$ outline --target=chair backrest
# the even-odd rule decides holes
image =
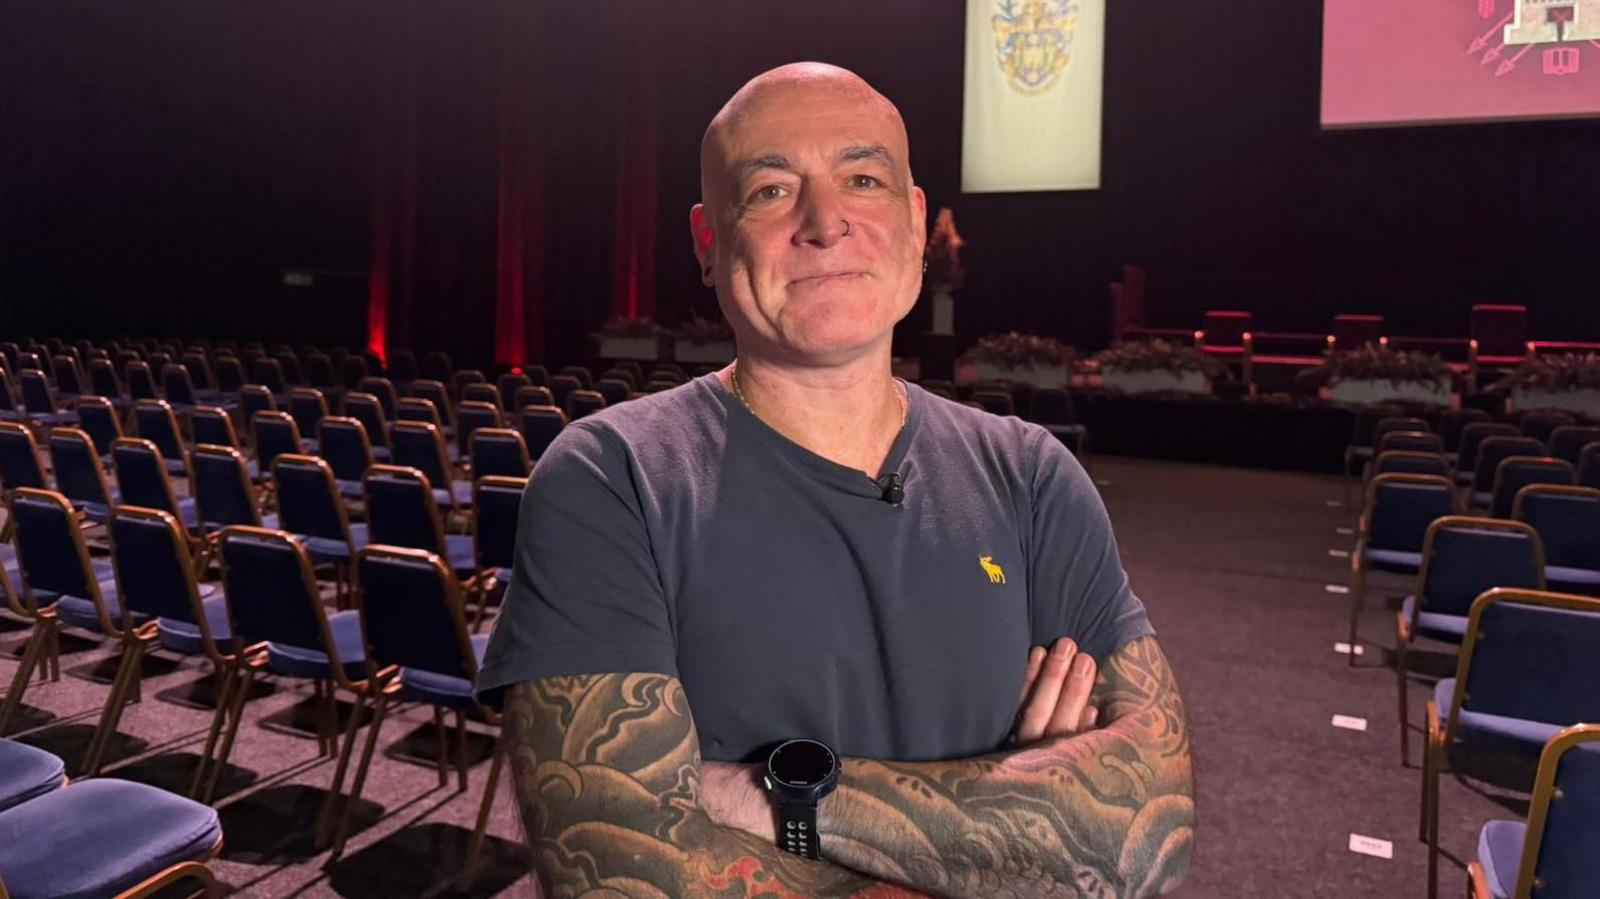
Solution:
[[[202,444],[197,446],[191,456],[193,481],[192,488],[203,529],[209,531],[232,525],[260,525],[262,521],[245,459],[237,449],[220,445]]]
[[[256,440],[255,452],[258,469],[263,473],[271,471],[273,461],[281,454],[301,454],[305,452],[298,428],[290,415],[280,412],[257,412],[253,419],[253,429]]]
[[[75,428],[58,427],[51,430],[48,440],[48,446],[57,488],[65,497],[75,503],[92,503],[107,507],[111,505],[110,494],[98,453],[88,435]]]
[[[1477,464],[1479,450],[1483,442],[1491,437],[1518,436],[1520,432],[1516,426],[1502,422],[1481,421],[1467,424],[1463,429],[1458,449],[1457,470],[1464,473],[1475,473]]]
[[[1588,487],[1541,484],[1533,484],[1518,490],[1513,507],[1513,517],[1530,525],[1540,534],[1547,566],[1554,566],[1600,570],[1600,489]]]
[[[1002,390],[988,389],[990,390],[976,390],[972,395],[972,400],[982,406],[987,411],[998,416],[1008,416],[1015,415],[1015,403],[1010,393]]]
[[[326,398],[320,389],[300,387],[292,390],[289,397],[290,414],[301,434],[316,434],[320,420],[329,414]]]
[[[233,394],[245,386],[244,370],[239,360],[232,356],[220,356],[215,362],[213,368],[216,389],[227,394]]]
[[[321,352],[312,352],[307,355],[305,363],[307,385],[321,390],[333,390],[339,386],[332,360],[329,356]]]
[[[161,371],[163,393],[169,403],[192,407],[198,402],[193,381],[188,368],[180,364],[168,364]]]
[[[548,386],[558,408],[566,409],[566,400],[574,391],[583,389],[583,385],[575,377],[564,374],[551,376],[550,382]]]
[[[532,460],[537,462],[566,426],[568,422],[567,416],[559,408],[552,406],[530,406],[523,409],[520,418],[520,428]]]
[[[92,600],[104,610],[90,558],[75,513],[66,498],[54,491],[21,488],[15,492],[10,505],[11,520],[15,525],[14,543],[23,577],[24,594],[30,609],[37,608],[36,595],[41,592],[59,594]]]
[[[495,568],[510,569],[514,563],[520,504],[529,480],[526,476],[512,477],[489,475],[477,479],[474,483],[474,530],[476,561],[480,571]]]
[[[75,397],[84,393],[83,379],[79,377],[79,371],[77,363],[73,357],[62,355],[56,355],[51,358],[51,366],[57,392],[63,395]]]
[[[115,366],[109,359],[94,359],[89,362],[90,384],[95,394],[106,398],[119,399],[123,397],[123,388]]]
[[[1030,410],[1030,420],[1040,424],[1053,425],[1071,425],[1075,423],[1075,414],[1070,393],[1061,387],[1037,388],[1033,394]]]
[[[23,370],[20,375],[22,401],[30,414],[41,415],[55,412],[57,408],[54,393],[45,374],[36,370]]]
[[[1593,688],[1600,677],[1600,654],[1593,649],[1600,644],[1600,599],[1534,590],[1505,588],[1486,591],[1473,601],[1457,667],[1456,697],[1452,700],[1450,738],[1457,736],[1455,709],[1563,726],[1600,719],[1600,691]]]
[[[347,517],[331,467],[324,460],[308,455],[287,454],[276,457],[272,471],[277,488],[279,523],[281,528],[294,534],[350,542],[350,535]]]
[[[1550,455],[1568,461],[1575,466],[1579,463],[1581,451],[1587,444],[1600,441],[1600,426],[1580,425],[1563,425],[1555,429],[1551,434],[1548,442]]]
[[[1368,548],[1405,552],[1422,552],[1430,525],[1438,519],[1455,514],[1458,510],[1457,494],[1451,481],[1446,477],[1430,474],[1398,473],[1383,473],[1375,476],[1367,487],[1366,510],[1362,519],[1362,540]]]
[[[1588,444],[1580,451],[1579,462],[1577,468],[1578,485],[1600,488],[1600,440]]]
[[[399,400],[395,416],[395,421],[426,422],[442,429],[442,421],[436,406],[431,400],[419,397],[406,397]]]
[[[1490,492],[1494,489],[1495,479],[1501,462],[1513,456],[1543,456],[1545,449],[1543,443],[1534,438],[1517,436],[1498,436],[1485,439],[1479,446],[1473,485],[1474,492]]]
[[[389,373],[395,383],[405,385],[419,378],[418,364],[415,356],[410,350],[399,349],[389,352],[388,367]]]
[[[286,394],[289,388],[282,365],[278,359],[263,357],[258,359],[252,364],[250,383],[264,387],[274,396],[281,396]]]
[[[166,459],[183,460],[186,456],[176,417],[171,407],[163,400],[139,400],[135,407],[135,434],[154,443]]]
[[[320,598],[309,558],[301,543],[285,532],[236,526],[225,529],[218,539],[225,594],[236,646],[244,647],[266,642],[321,651],[328,655],[336,681],[348,686],[343,664],[328,627],[325,609]]]
[[[215,378],[206,355],[202,352],[186,352],[182,358],[181,364],[188,372],[191,390],[214,390],[216,386]]]
[[[450,464],[442,435],[437,427],[429,423],[402,421],[394,424],[391,434],[392,460],[396,466],[415,468],[424,474],[432,485],[448,490],[451,484]]]
[[[576,420],[604,409],[607,405],[605,397],[592,390],[579,389],[571,392],[567,397],[566,410],[571,420]]]
[[[603,396],[606,401],[607,405],[616,405],[628,400],[632,393],[632,387],[628,382],[613,378],[603,378],[596,382],[595,391]]]
[[[458,402],[461,398],[463,390],[467,384],[487,382],[481,371],[470,369],[462,369],[454,372],[450,380],[451,396],[453,400]]]
[[[215,643],[202,608],[188,541],[178,520],[168,512],[125,504],[119,508],[109,523],[112,547],[112,558],[125,627],[129,626],[131,613],[141,613],[152,618],[173,619],[198,625],[209,654],[216,654]]]
[[[122,435],[120,419],[110,401],[102,396],[83,396],[78,400],[77,411],[80,426],[93,442],[97,452],[103,456],[109,453],[113,442]]]
[[[344,396],[343,405],[344,414],[360,422],[365,430],[370,446],[387,448],[390,444],[387,423],[380,404],[376,398],[369,394],[353,390]]]
[[[1372,474],[1399,473],[1427,474],[1447,478],[1452,477],[1452,468],[1447,458],[1439,453],[1390,450],[1378,454],[1372,468]]]
[[[447,390],[444,384],[438,381],[429,379],[413,380],[406,389],[412,397],[429,400],[434,406],[442,423],[447,425],[451,423],[452,404]]]
[[[1381,420],[1403,415],[1401,408],[1391,404],[1380,404],[1358,409],[1354,418],[1351,446],[1361,448],[1374,447],[1376,427]]]
[[[367,472],[364,481],[368,520],[369,543],[423,549],[443,555],[446,551],[443,530],[428,478],[418,469],[389,465],[373,465]]]
[[[364,356],[346,352],[341,356],[337,357],[344,386],[347,390],[357,390],[362,381],[370,376],[369,364]]]
[[[560,375],[572,377],[576,379],[582,389],[592,389],[593,385],[592,373],[586,366],[578,365],[567,365],[560,370]]]
[[[599,381],[609,380],[618,380],[627,385],[630,391],[636,390],[642,380],[642,373],[635,364],[632,368],[625,368],[618,365],[606,370],[600,377]]]
[[[139,438],[121,437],[114,442],[112,454],[120,495],[120,503],[166,512],[173,515],[179,515],[178,504],[160,451],[152,442]]]
[[[43,468],[39,458],[38,448],[31,431],[26,426],[12,422],[0,422],[0,489],[8,492],[21,488],[45,489],[46,485]]]
[[[20,405],[9,375],[4,368],[0,366],[0,411],[16,413],[20,410]]]
[[[519,413],[528,406],[533,405],[554,406],[555,402],[553,395],[548,387],[533,385],[518,388],[513,396],[513,413]]]
[[[1550,410],[1532,410],[1523,414],[1520,419],[1520,428],[1521,434],[1538,440],[1548,448],[1553,432],[1560,427],[1573,425],[1575,420],[1571,414],[1565,412]]]
[[[240,444],[231,418],[223,408],[208,406],[197,406],[191,413],[191,425],[195,444],[209,444],[240,449]]]
[[[291,351],[285,349],[277,353],[274,357],[283,373],[284,381],[287,387],[291,389],[296,386],[305,386],[304,374],[298,357]]]
[[[1448,516],[1435,520],[1429,527],[1424,541],[1422,566],[1414,611],[1466,617],[1474,599],[1487,590],[1500,587],[1544,589],[1544,555],[1537,532],[1523,522],[1467,516]]]
[[[320,454],[329,464],[336,478],[347,481],[359,481],[373,462],[373,457],[364,426],[354,418],[329,416],[320,421],[318,434]]]
[[[1596,835],[1596,825],[1600,820],[1600,723],[1567,726],[1547,743],[1539,759],[1513,898],[1522,899],[1533,896],[1536,886],[1539,899],[1586,899],[1593,894]]]
[[[1515,456],[1503,459],[1497,469],[1490,508],[1491,517],[1508,518],[1513,516],[1513,504],[1521,488],[1536,484],[1575,485],[1575,472],[1571,463],[1551,457]]]
[[[1373,445],[1381,448],[1381,442],[1387,434],[1399,432],[1412,432],[1431,433],[1432,429],[1428,422],[1424,419],[1412,416],[1390,416],[1379,420],[1375,426],[1373,434]]]
[[[473,478],[480,479],[488,476],[527,477],[531,471],[531,463],[526,444],[521,434],[514,430],[484,427],[473,432],[469,449]]]
[[[472,434],[481,428],[504,428],[503,414],[498,406],[483,402],[464,400],[457,411],[457,432],[458,444],[464,454],[470,453]]]
[[[1444,443],[1439,435],[1426,431],[1401,431],[1391,430],[1386,432],[1379,438],[1376,448],[1378,454],[1394,450],[1412,452],[1442,454],[1444,450]]]
[[[393,383],[387,378],[370,376],[361,380],[357,388],[359,392],[371,395],[378,401],[386,420],[394,420],[396,416],[398,398],[398,394]]]
[[[375,545],[359,552],[356,563],[360,616],[373,663],[379,670],[392,665],[475,681],[478,667],[469,637],[459,584],[446,564],[438,556],[427,551]]]
[[[513,398],[518,390],[527,386],[532,386],[532,380],[525,374],[514,372],[507,372],[498,378],[496,384],[502,400]]]
[[[451,382],[454,372],[453,364],[448,353],[438,350],[429,352],[424,356],[423,367],[423,377],[443,383]]]
[[[503,401],[500,392],[496,386],[488,383],[469,383],[463,385],[459,398],[461,403],[470,402],[484,403],[500,409]]]

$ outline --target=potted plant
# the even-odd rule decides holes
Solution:
[[[732,329],[725,321],[705,319],[698,317],[672,328],[674,357],[676,361],[703,364],[724,364],[733,360],[736,352]]]
[[[1394,350],[1382,345],[1366,344],[1359,349],[1329,354],[1320,369],[1329,384],[1329,398],[1336,403],[1363,405],[1398,401],[1430,405],[1449,405],[1452,399],[1452,373],[1447,363],[1438,355]]]
[[[1075,350],[1055,338],[1011,332],[1003,335],[992,335],[982,339],[964,355],[962,361],[974,364],[978,381],[1001,380],[1024,383],[1045,387],[1066,387]]]
[[[1576,413],[1600,420],[1600,353],[1568,353],[1527,359],[1501,381],[1509,389],[1512,407],[1517,410],[1550,409]]]
[[[929,333],[944,335],[954,335],[953,304],[953,291],[964,283],[964,271],[960,259],[960,250],[965,242],[956,230],[952,211],[947,207],[939,210],[925,251],[926,269],[925,280],[931,296],[933,322]]]
[[[1102,387],[1133,395],[1150,393],[1171,392],[1187,394],[1208,394],[1213,383],[1228,379],[1229,375],[1223,364],[1192,347],[1160,340],[1117,343],[1097,354],[1092,360],[1100,373]]]
[[[599,346],[599,358],[614,360],[654,360],[659,358],[659,343],[660,327],[650,318],[635,319],[616,317],[605,322],[596,335]]]

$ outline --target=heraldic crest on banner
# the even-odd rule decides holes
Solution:
[[[1037,93],[1049,88],[1070,62],[1072,42],[1077,23],[1078,8],[1074,0],[997,0],[998,14],[991,18],[995,36],[997,61],[1012,87],[1023,93]]]

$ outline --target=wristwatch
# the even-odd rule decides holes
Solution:
[[[780,849],[813,860],[819,858],[819,837],[817,833],[817,806],[821,799],[833,791],[837,784],[839,769],[838,757],[829,746],[817,740],[800,738],[784,741],[770,753],[763,781],[766,789],[773,797],[777,812],[777,844]]]

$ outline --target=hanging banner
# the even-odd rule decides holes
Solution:
[[[1105,0],[967,0],[962,182],[964,192],[995,192],[1097,189],[1100,185],[1101,130]]]

